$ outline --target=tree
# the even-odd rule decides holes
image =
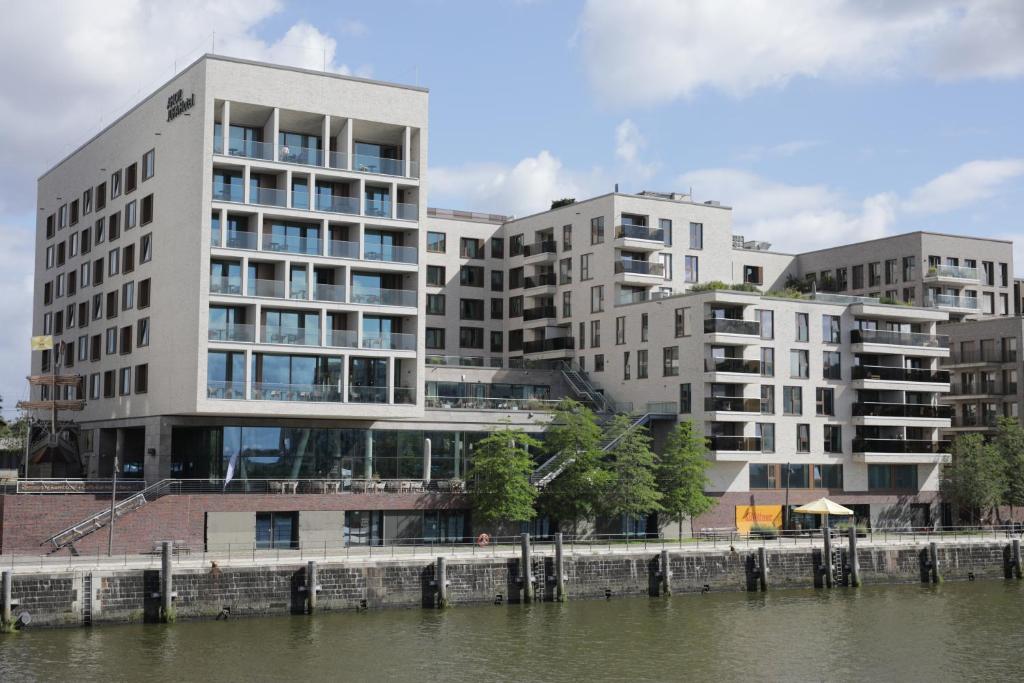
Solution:
[[[1010,507],[1011,522],[1013,518],[1013,507],[1024,507],[1024,429],[1015,418],[1007,417],[1001,417],[998,422],[996,436],[993,443],[998,450],[1003,462],[1006,486],[1002,502]]]
[[[650,449],[650,438],[645,427],[639,426],[629,430],[630,418],[619,414],[614,419],[609,431],[620,439],[611,451],[609,468],[610,476],[602,504],[603,511],[610,516],[626,515],[634,518],[663,510],[659,502],[663,495],[658,491],[654,473],[655,456]]]
[[[538,492],[529,479],[534,465],[528,448],[540,448],[540,443],[520,430],[506,427],[490,434],[476,444],[467,477],[472,483],[470,495],[474,513],[485,525],[503,521],[529,521],[536,515],[534,504]]]
[[[550,209],[553,210],[565,206],[570,205],[575,203],[575,198],[566,197],[560,199],[552,200]]]
[[[705,456],[707,449],[704,436],[696,429],[692,421],[687,420],[680,422],[669,436],[664,451],[657,459],[655,477],[662,496],[661,504],[667,514],[679,524],[679,538],[682,539],[682,522],[685,517],[693,518],[711,509],[717,501],[703,493],[711,482],[706,473],[709,464]]]
[[[543,488],[538,501],[541,511],[561,523],[572,526],[574,532],[579,521],[595,516],[610,474],[602,465],[603,454],[600,448],[602,433],[591,410],[576,401],[567,398],[561,402],[545,435],[544,450],[547,458],[556,458],[553,467],[562,471]]]
[[[981,434],[962,434],[953,440],[951,451],[951,463],[942,468],[941,491],[944,499],[957,507],[959,512],[967,512],[970,523],[977,523],[980,512],[990,512],[997,507],[1003,499],[1007,488],[1005,465],[998,449],[994,444],[986,443]]]

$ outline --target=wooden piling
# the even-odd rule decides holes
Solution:
[[[176,619],[176,614],[173,605],[173,584],[172,551],[173,547],[171,541],[163,541],[161,545],[161,568],[160,581],[161,588],[160,592],[161,608],[160,619],[165,623],[173,623]]]
[[[669,550],[663,549],[660,555],[660,591],[663,596],[671,596],[671,587],[670,582],[671,574]]]
[[[436,558],[435,573],[435,579],[437,595],[437,607],[443,609],[449,606],[446,559],[443,555]]]
[[[555,534],[555,578],[556,582],[555,593],[555,598],[557,602],[564,602],[568,599],[565,589],[565,578],[563,548],[563,534],[560,532]]]
[[[848,562],[848,585],[851,587],[860,587],[861,583],[859,571],[859,562],[857,552],[857,531],[855,525],[851,524],[848,530],[849,557]]]
[[[768,569],[767,554],[765,546],[758,547],[758,581],[760,589],[763,592],[767,591],[768,585]]]
[[[532,558],[530,540],[528,532],[521,535],[521,574],[523,585],[523,602],[528,603],[532,602],[534,598],[534,586],[532,572]]]
[[[306,576],[306,587],[307,614],[313,614],[317,606],[317,599],[319,587],[318,584],[318,569],[316,561],[311,560],[307,563]]]

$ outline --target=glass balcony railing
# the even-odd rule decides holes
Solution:
[[[424,364],[432,366],[478,367],[487,367],[487,358],[480,356],[437,355],[426,355]],[[500,364],[497,366],[491,365],[491,367],[501,367],[500,362],[501,358],[492,359],[492,361],[497,360]]]
[[[327,330],[327,341],[329,346],[347,348],[357,348],[358,335],[356,330],[346,330],[341,329],[337,330]]]
[[[323,152],[321,149],[288,145],[278,145],[278,161],[288,163],[317,166],[323,166]]]
[[[229,248],[252,250],[256,250],[258,243],[258,236],[256,232],[233,231],[228,231],[225,242],[225,246]]]
[[[540,306],[523,310],[523,317],[524,321],[529,321],[550,318],[557,318],[557,308],[554,306]]]
[[[310,292],[308,287],[304,284],[292,283],[289,287],[288,298],[295,300],[308,300]]]
[[[552,286],[557,285],[557,275],[552,272],[550,273],[542,273],[537,275],[525,277],[524,280],[524,288],[527,289],[544,286]]]
[[[626,305],[656,300],[663,298],[670,295],[669,293],[656,290],[647,290],[643,291],[620,291],[617,297],[617,305]]]
[[[714,451],[757,452],[762,451],[762,441],[760,437],[735,436],[724,435],[706,437],[709,450]]]
[[[329,242],[329,255],[333,257],[356,259],[359,257],[359,244],[355,242],[333,240]]]
[[[319,255],[321,251],[321,240],[317,237],[305,237],[294,235],[277,235],[264,233],[263,237],[262,250],[267,251],[313,255]]]
[[[860,402],[852,404],[852,416],[883,417],[908,418],[949,419],[953,417],[953,407],[928,404],[886,403],[874,402]]]
[[[375,333],[363,332],[360,348],[367,349],[396,350],[416,350],[416,337],[414,334],[400,333],[385,333],[373,332]]]
[[[220,228],[211,228],[211,238],[210,242],[211,246],[216,247],[220,247],[222,234]]]
[[[945,335],[933,335],[921,333],[904,332],[885,330],[855,330],[850,331],[850,340],[852,344],[870,343],[933,348],[949,348],[949,337]]]
[[[705,372],[723,372],[732,373],[755,374],[759,375],[761,371],[761,364],[760,360],[754,359],[732,358],[713,358],[709,359],[705,359]]]
[[[211,276],[210,281],[210,293],[217,294],[242,295],[242,281],[240,277],[221,276],[223,277]]]
[[[951,385],[950,395],[970,396],[989,395],[1016,395],[1018,388],[1017,383],[1008,381],[1004,383],[994,380],[979,380],[974,382],[962,383],[955,383]]]
[[[664,230],[659,228],[652,228],[647,226],[624,224],[616,227],[615,235],[617,239],[636,239],[660,242],[664,243]]]
[[[285,282],[282,280],[274,280],[253,278],[248,281],[248,295],[251,296],[273,298],[284,298],[285,294]]]
[[[344,285],[323,284],[317,284],[314,288],[314,299],[317,301],[340,302],[345,302],[345,289]]]
[[[436,396],[426,396],[425,401],[425,407],[429,409],[490,410],[512,411],[516,410],[539,411],[552,411],[557,410],[560,400],[535,398],[507,398],[466,396],[462,397]]]
[[[415,290],[405,290],[387,289],[357,286],[353,286],[350,297],[350,303],[414,307],[418,304]]]
[[[853,453],[879,453],[912,454],[916,453],[925,454],[931,454],[948,453],[952,442],[944,440],[919,440],[864,438],[854,438],[852,445]]]
[[[574,349],[574,337],[556,337],[547,339],[539,340],[527,341],[523,343],[523,353],[536,353],[552,351],[569,350]]]
[[[215,399],[242,400],[246,399],[245,384],[243,381],[214,381],[207,381],[207,397]]]
[[[904,368],[900,367],[860,365],[852,368],[852,380],[874,380],[900,382],[949,383],[951,374],[947,371],[934,371],[926,369]]]
[[[414,387],[394,387],[394,404],[415,404],[416,398],[416,391]]]
[[[266,325],[261,328],[260,335],[260,343],[317,346],[321,344],[319,328],[301,328],[272,325]]]
[[[930,294],[925,296],[924,307],[949,308],[971,310],[977,310],[979,306],[977,297],[973,297],[939,294]]]
[[[209,327],[208,332],[208,339],[211,341],[234,342],[255,342],[255,326],[250,324],[228,323]]]
[[[705,411],[738,412],[756,413],[760,415],[761,409],[761,402],[759,398],[730,397],[724,397],[717,396],[705,398]]]
[[[954,350],[950,359],[950,364],[993,364],[1017,362],[1017,354],[1015,349],[1007,349],[1006,351],[991,349],[962,349],[958,350]]]
[[[415,264],[417,261],[417,249],[413,247],[386,245],[377,244],[373,245],[364,245],[364,251],[363,258],[367,260],[398,263],[408,263]]]
[[[419,209],[418,204],[408,203],[395,203],[395,218],[403,220],[418,220],[419,216]]]
[[[354,403],[388,403],[389,388],[385,386],[348,386],[348,401]]]
[[[391,200],[376,200],[366,199],[364,203],[363,214],[367,216],[385,218],[391,218]]]
[[[634,259],[621,259],[616,261],[614,270],[616,274],[634,274],[656,276],[664,276],[664,264]]]
[[[259,400],[313,402],[340,402],[342,398],[341,392],[338,386],[333,384],[297,384],[254,382],[252,386],[252,400]]]
[[[212,191],[212,200],[219,201],[239,203],[244,203],[244,190],[241,185],[233,184],[226,185],[214,183]]]
[[[268,206],[283,207],[287,206],[287,191],[275,188],[251,187],[250,189],[249,203]]]
[[[998,414],[987,413],[980,415],[954,415],[951,421],[951,427],[956,428],[981,428],[994,429],[998,424]]]
[[[525,245],[523,249],[523,256],[528,257],[546,254],[557,254],[557,242],[553,240],[544,240],[531,244]]]
[[[957,279],[975,281],[979,281],[980,277],[979,269],[971,267],[948,265],[939,265],[937,266],[930,266],[926,272],[925,279],[936,279],[940,278]]]
[[[319,211],[352,215],[358,215],[360,211],[360,203],[358,197],[320,194],[316,194],[316,209]]]
[[[328,163],[331,168],[344,170],[348,169],[348,156],[346,152],[331,151],[328,156]]]
[[[760,325],[758,321],[736,319],[730,318],[709,318],[704,320],[704,329],[705,333],[714,333],[733,334],[753,336],[760,336]]]
[[[365,173],[379,174],[397,176],[405,176],[404,161],[400,159],[386,158],[361,154],[354,154],[353,160],[352,170]]]
[[[228,144],[227,155],[232,156],[268,160],[273,160],[273,145],[267,143],[244,140],[233,140],[229,139]],[[221,148],[216,146],[215,150],[219,153]]]

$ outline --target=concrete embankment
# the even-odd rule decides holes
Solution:
[[[448,556],[443,563],[427,556],[353,560],[253,563],[239,566],[176,560],[170,564],[170,598],[162,562],[147,568],[99,567],[70,569],[17,567],[11,574],[11,601],[14,618],[26,611],[32,614],[29,628],[268,615],[397,607],[431,608],[486,603],[519,603],[525,599],[523,576],[533,578],[535,600],[557,600],[557,559],[554,553],[525,554],[531,559],[525,572],[521,555],[510,553],[504,556],[480,557]],[[851,562],[850,545],[838,542],[830,557],[814,546],[657,550],[635,551],[579,550],[562,555],[561,564],[568,599],[609,598],[687,592],[765,590],[835,586],[836,590],[847,590],[858,581],[868,590],[874,584],[1003,578],[1021,575],[1014,563],[1014,542],[992,541],[853,546],[857,562]],[[443,590],[439,590],[437,573],[443,565]]]

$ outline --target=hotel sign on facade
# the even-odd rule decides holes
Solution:
[[[195,103],[195,96],[193,92],[186,98],[183,94],[183,90],[179,89],[167,99],[167,122],[170,122],[193,107]]]

